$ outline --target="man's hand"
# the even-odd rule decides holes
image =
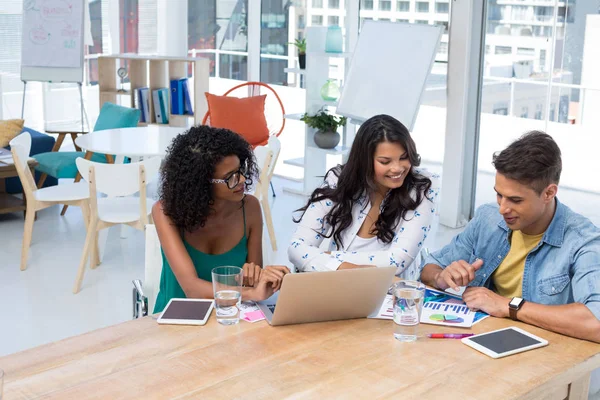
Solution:
[[[252,287],[256,285],[254,284],[259,282],[261,274],[263,270],[260,266],[253,263],[245,263],[243,266],[243,286]]]
[[[463,294],[463,299],[469,308],[474,311],[480,310],[489,314],[495,317],[505,318],[509,316],[509,305],[510,299],[504,297],[484,287],[468,287]]]
[[[451,288],[458,292],[460,286],[467,286],[475,277],[475,273],[483,264],[483,260],[479,259],[472,264],[470,264],[463,260],[455,261],[437,274],[435,278],[435,286],[442,290],[449,288]]]
[[[263,270],[259,280],[255,286],[254,289],[251,300],[259,301],[267,299],[280,289],[284,276],[290,272],[288,268],[284,266],[268,266]]]

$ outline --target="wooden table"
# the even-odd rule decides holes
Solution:
[[[205,327],[175,326],[160,326],[150,317],[128,322],[0,358],[0,366],[5,372],[5,400],[30,399],[110,399],[133,398],[155,399],[238,398],[342,398],[499,399],[587,399],[589,372],[600,366],[600,345],[563,336],[509,320],[488,318],[471,329],[478,333],[513,325],[519,326],[549,341],[549,346],[497,360],[492,359],[452,339],[440,340],[422,339],[413,343],[400,343],[392,337],[392,321],[365,319],[275,327],[271,327],[264,321],[252,324],[242,321],[237,326],[222,326],[217,323],[213,314]],[[420,333],[460,330],[422,324]]]
[[[9,213],[21,211],[26,211],[26,204],[24,194],[22,199],[19,198],[10,194],[5,193],[5,178],[16,177],[19,175],[14,164],[5,164],[0,161],[0,214],[5,213]],[[33,175],[35,166],[39,163],[33,159],[29,159],[28,165]]]

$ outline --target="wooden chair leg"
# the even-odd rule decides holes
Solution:
[[[88,230],[86,235],[86,239],[83,250],[78,271],[75,283],[73,289],[73,293],[76,294],[79,292],[83,278],[85,273],[85,269],[90,251],[91,246],[93,245],[93,241],[96,235],[96,228],[97,226],[96,219],[92,217],[92,220],[88,227]]]
[[[274,229],[270,207],[268,201],[268,197],[263,194],[260,201],[262,206],[268,231],[273,251],[277,251],[277,247],[275,234]],[[268,191],[268,186],[267,189]]]
[[[84,157],[86,160],[90,160],[93,154],[92,152],[88,151],[86,151],[86,153]],[[67,210],[68,206],[69,205],[64,205],[64,206],[61,212],[61,216],[64,216]],[[81,176],[78,171],[77,173],[74,182],[78,182],[81,180]]]
[[[91,247],[90,262],[90,269],[96,269],[97,267],[100,263],[99,258],[98,237],[98,232],[96,232],[94,236],[93,243]]]
[[[32,237],[33,226],[35,218],[35,210],[33,206],[28,205],[26,213],[24,229],[22,249],[21,262],[20,269],[22,271],[26,270],[27,266],[28,253],[30,248]]]

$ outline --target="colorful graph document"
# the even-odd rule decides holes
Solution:
[[[441,325],[457,327],[472,327],[475,317],[475,312],[471,311],[466,305],[447,303],[430,301],[423,305],[420,322],[427,324]]]

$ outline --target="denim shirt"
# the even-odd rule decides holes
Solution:
[[[523,275],[522,296],[527,301],[547,305],[557,305],[577,302],[586,305],[599,320],[600,318],[600,230],[588,219],[574,212],[556,199],[556,209],[555,214],[541,241],[526,257]],[[424,265],[431,263],[445,268],[454,261],[463,260],[473,263],[477,258],[483,259],[484,263],[469,286],[482,286],[493,290],[493,284],[490,278],[509,252],[511,232],[500,213],[498,205],[488,204],[480,207],[464,231],[455,237],[448,245],[426,257]]]

